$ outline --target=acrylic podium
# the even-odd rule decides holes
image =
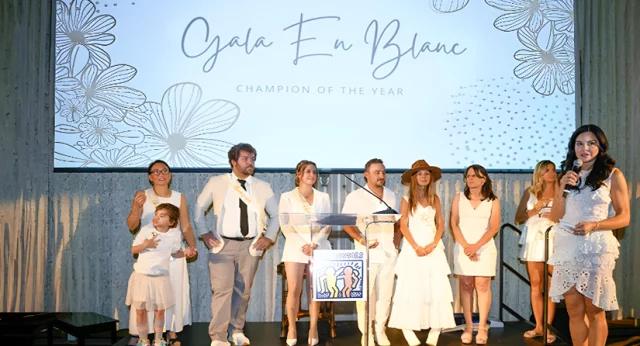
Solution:
[[[310,243],[315,235],[323,228],[329,226],[352,226],[365,225],[364,230],[360,229],[364,237],[365,244],[369,244],[369,226],[379,224],[395,224],[400,218],[401,214],[352,214],[330,213],[309,214],[305,213],[284,213],[279,215],[280,226],[291,226],[296,234],[289,233],[285,236],[299,236],[306,240]],[[366,345],[368,345],[370,329],[369,316],[369,290],[368,286],[369,270],[369,247],[364,245],[363,254],[363,268],[362,275],[364,279],[362,285],[363,299],[347,299],[335,297],[329,297],[321,300],[324,301],[345,301],[362,300],[367,302],[365,305],[365,329],[364,333]],[[314,275],[314,261],[315,257],[312,253],[312,259],[309,272],[310,280],[312,284],[314,295],[310,298],[317,302],[316,295],[316,275]],[[325,280],[325,282],[335,281],[338,274],[334,272],[329,275],[331,275],[334,280]],[[324,252],[338,252],[343,250],[321,250]],[[318,272],[318,275],[327,276],[325,274]],[[321,251],[315,250],[314,254]],[[345,272],[342,276],[346,276]]]

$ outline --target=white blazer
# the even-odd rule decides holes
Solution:
[[[331,213],[331,207],[329,194],[313,189],[314,193],[314,199],[312,207],[311,205],[312,210],[308,211],[304,209],[302,198],[296,187],[291,191],[283,193],[280,198],[279,209],[279,214],[288,213],[317,214],[324,213]],[[287,237],[295,235],[300,237],[304,234],[309,235],[310,230],[309,226],[301,226],[281,225],[282,233]],[[331,230],[330,226],[322,227],[322,231],[313,234],[313,239],[305,238],[301,238],[303,244],[312,242],[321,245],[328,241],[327,239]],[[295,229],[301,229],[298,231]]]
[[[194,223],[199,236],[212,231],[214,235],[221,242],[219,246],[211,249],[211,253],[217,253],[221,251],[225,244],[224,239],[219,234],[218,229],[221,229],[224,203],[231,181],[231,174],[223,174],[211,178],[199,196],[197,200],[194,219]],[[274,241],[276,237],[279,228],[278,211],[278,203],[271,188],[269,183],[253,177],[251,179],[252,197],[257,205],[258,213],[257,235],[253,241],[252,246],[262,235]],[[215,219],[215,230],[209,230],[204,217],[204,213],[211,205],[213,203],[213,212]],[[249,251],[252,256],[262,256],[262,251],[257,251],[251,246]]]

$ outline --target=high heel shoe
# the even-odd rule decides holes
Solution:
[[[316,332],[312,332],[313,329],[310,329],[308,335],[308,344],[314,346],[318,344],[319,342],[318,331],[316,326],[315,331]],[[314,335],[315,337],[315,338],[311,336]]]
[[[286,339],[286,344],[290,346],[293,346],[297,344],[297,339]]]
[[[476,336],[476,344],[479,345],[483,345],[487,344],[488,338],[488,328],[484,327],[485,328],[479,327],[478,328],[478,332]],[[481,336],[481,331],[484,334],[482,335]]]
[[[462,334],[461,336],[461,340],[463,344],[471,344],[473,335],[473,329],[465,329]]]

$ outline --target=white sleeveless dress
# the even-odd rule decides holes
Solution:
[[[172,284],[175,301],[174,307],[166,310],[165,315],[165,329],[176,332],[182,332],[184,325],[191,325],[192,319],[190,300],[190,289],[186,258],[175,258],[171,257],[169,275]],[[171,190],[172,196],[167,198],[157,196],[152,188],[145,190],[146,200],[143,206],[143,211],[141,217],[141,226],[144,226],[152,222],[156,206],[162,203],[169,203],[179,208],[181,207],[181,193]],[[136,324],[136,313],[135,309],[131,309],[129,323],[129,333],[132,335],[138,335]],[[153,331],[154,311],[149,311],[148,315],[149,327],[149,331]],[[177,229],[182,233],[178,223]],[[185,250],[184,243],[181,249]]]
[[[521,247],[519,258],[523,261],[538,262],[545,262],[544,250],[545,242],[544,235],[548,227],[555,225],[550,219],[535,215],[527,219],[522,229],[522,234],[519,243]],[[533,210],[538,201],[537,197],[531,193],[529,199],[527,202],[527,211]],[[551,254],[553,250],[553,229],[549,234],[549,254]],[[549,213],[553,202],[551,201],[548,206],[540,210],[539,214]]]
[[[389,322],[389,327],[401,329],[422,330],[432,328],[452,328],[456,326],[452,307],[453,297],[450,283],[448,277],[451,272],[446,256],[442,239],[437,246],[429,255],[419,258],[407,240],[403,242],[402,250],[398,256],[395,268],[397,279],[391,314]],[[432,243],[436,233],[435,217],[436,211],[431,205],[425,208],[418,204],[416,210],[409,215],[408,226],[412,236],[418,245],[423,246]]]
[[[465,239],[470,245],[478,242],[488,229],[492,206],[493,201],[485,200],[480,203],[477,208],[473,208],[470,201],[466,197],[461,191],[460,194],[458,207],[459,213],[459,227]],[[493,238],[477,251],[479,261],[471,261],[460,244],[456,242],[454,246],[454,274],[468,276],[481,276],[490,277],[496,275],[497,251],[494,239]]]
[[[580,191],[571,191],[566,199],[565,214],[560,221],[554,228],[555,235],[554,244],[554,251],[548,263],[554,266],[553,276],[551,281],[550,296],[554,302],[559,302],[570,288],[575,286],[576,290],[593,301],[594,305],[606,311],[619,310],[613,273],[615,262],[619,255],[619,243],[611,230],[600,230],[588,233],[586,236],[574,235],[572,229],[578,222],[598,222],[606,219],[615,214],[613,210],[610,192],[611,174],[596,191],[592,191],[591,187],[584,187],[586,178],[590,171],[581,171],[580,176]]]

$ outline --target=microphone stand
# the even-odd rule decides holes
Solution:
[[[399,214],[398,212],[391,207],[381,198],[368,189],[367,189],[358,183],[354,180],[350,178],[346,175],[342,174],[344,177],[365,191],[373,196],[387,207],[387,209],[385,210],[375,212],[372,214]]]
[[[400,214],[392,208],[381,198],[368,189],[367,189],[346,175],[342,174],[344,177],[359,187],[373,196],[387,207],[388,209],[372,213],[375,215],[394,214]],[[369,343],[370,324],[369,307],[370,302],[369,291],[369,287],[367,287],[366,290],[365,317],[365,329],[364,331],[365,345],[370,346]],[[371,222],[367,221],[364,232],[365,248],[366,267],[367,269],[366,274],[367,280],[370,276],[370,271],[368,234],[368,228],[370,224],[377,223],[377,221],[373,220]],[[370,285],[369,281],[367,285]]]

